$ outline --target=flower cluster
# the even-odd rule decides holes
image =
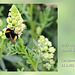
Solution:
[[[6,29],[5,27],[1,32],[0,30],[0,36],[2,39],[6,39],[5,33]]]
[[[7,28],[10,28],[12,31],[14,28],[15,33],[21,35],[23,31],[26,27],[26,26],[27,25],[23,24],[23,20],[20,13],[19,12],[15,5],[11,5],[13,6],[10,8],[8,16],[6,20],[8,24],[6,28],[5,28],[1,31],[0,32],[0,36],[2,39],[6,39],[5,32]]]
[[[0,32],[0,36],[3,40],[4,39],[6,38],[5,34],[6,28],[5,28],[1,31]],[[3,22],[0,18],[0,28],[2,28]]]
[[[42,57],[43,57],[44,67],[48,69],[49,71],[51,67],[51,66],[55,64],[55,61],[53,60],[54,56],[54,52],[57,50],[53,47],[52,48],[52,43],[46,38],[42,35],[41,35],[38,40],[38,45],[40,50],[38,51],[41,51]]]
[[[8,15],[7,22],[8,23],[7,28],[14,29],[15,29],[15,33],[19,34],[17,33],[20,32],[18,31],[23,32],[23,30],[27,27],[25,26],[27,25],[23,24],[23,20],[20,13],[19,12],[15,5],[12,5],[12,6],[9,11],[10,11]]]

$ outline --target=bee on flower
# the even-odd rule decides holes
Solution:
[[[22,18],[20,13],[16,7],[15,5],[11,5],[13,6],[10,8],[8,16],[6,20],[8,24],[6,29],[5,27],[2,31],[2,33],[0,30],[0,35],[2,39],[6,39],[6,37],[10,40],[11,40],[12,43],[15,44],[15,40],[17,40],[21,35],[24,29],[26,29],[26,25],[24,24],[23,23],[24,20]]]

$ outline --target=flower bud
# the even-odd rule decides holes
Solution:
[[[38,35],[41,34],[41,27],[39,27],[41,26],[37,27],[36,32]]]

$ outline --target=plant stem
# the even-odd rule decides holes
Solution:
[[[55,67],[53,66],[55,65],[52,65],[52,69],[55,71],[56,71]]]
[[[21,38],[19,38],[20,43],[23,49],[24,49],[24,46]]]
[[[35,71],[38,71],[36,66],[33,61],[29,58],[28,59],[30,62]],[[23,49],[24,49],[24,46],[21,38],[19,38],[19,40]],[[27,55],[29,57],[28,53],[27,53],[25,49],[24,54]]]
[[[4,39],[2,39],[1,47],[0,56],[0,64],[1,62],[2,53],[3,45]]]
[[[39,71],[37,70],[37,66],[33,64],[35,63],[30,59],[29,60],[35,71]]]
[[[33,4],[31,4],[30,7],[30,15],[31,19],[30,23],[32,34],[32,38],[35,39],[35,30],[34,32],[35,27],[33,23]]]

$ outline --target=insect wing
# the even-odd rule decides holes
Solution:
[[[8,34],[10,35],[9,41],[10,39],[12,43],[15,44],[15,42],[11,35],[12,34]]]

